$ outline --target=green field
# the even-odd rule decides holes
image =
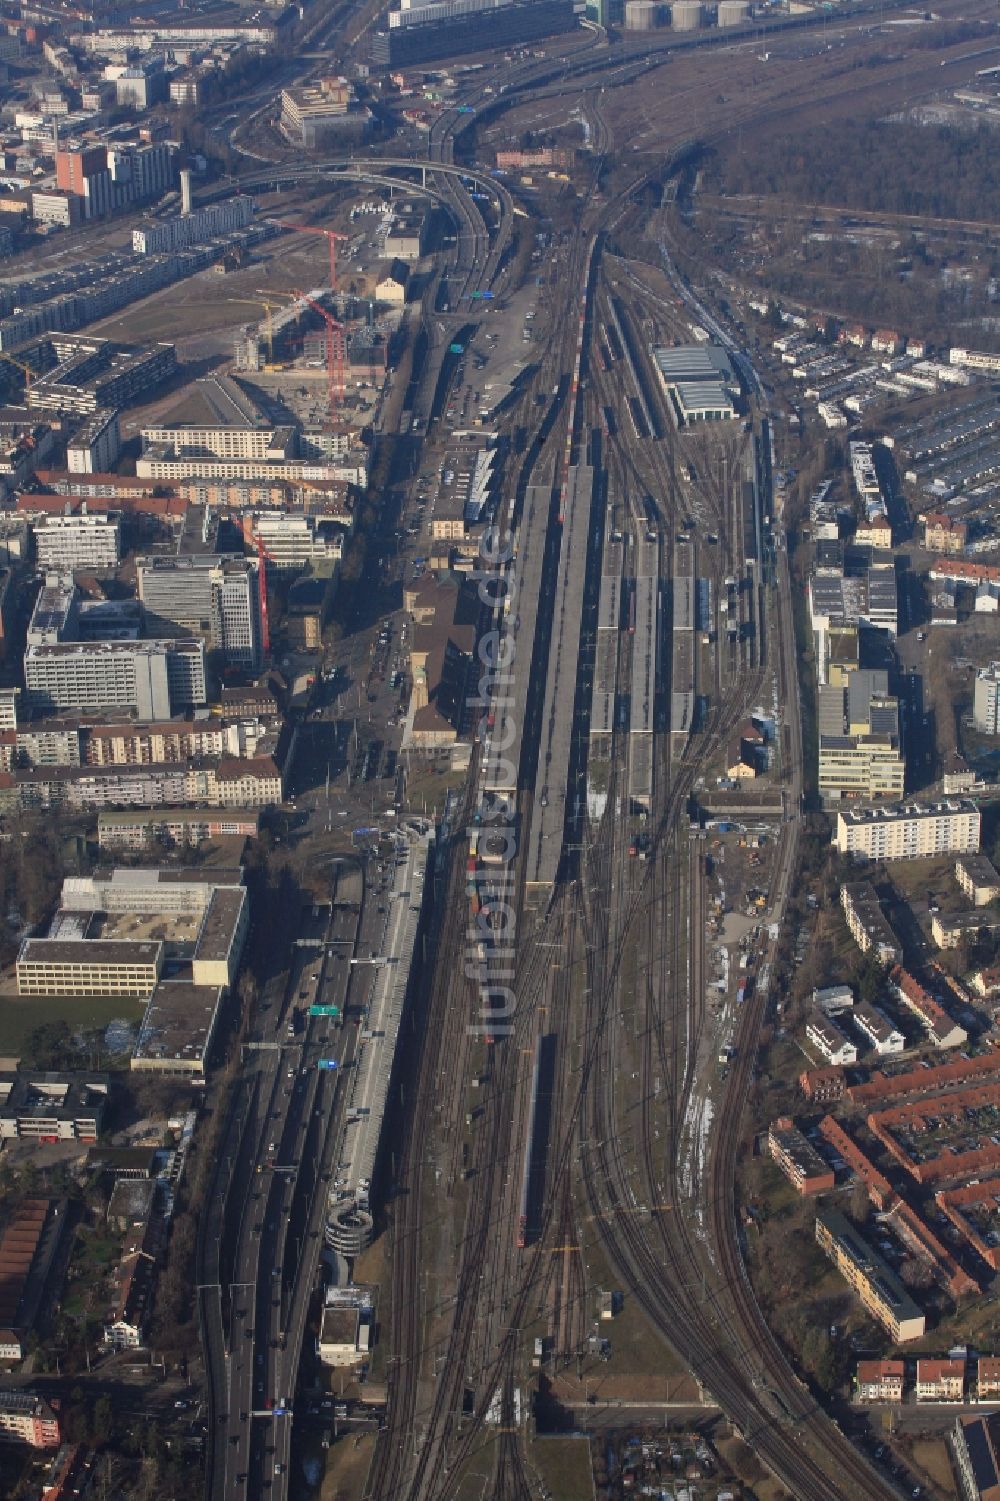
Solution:
[[[38,1026],[63,1020],[74,1030],[91,1031],[104,1028],[112,1019],[121,1018],[134,1023],[141,1018],[144,1008],[142,1001],[133,997],[36,997],[0,996],[0,1056],[13,1057],[19,1055],[29,1034]]]

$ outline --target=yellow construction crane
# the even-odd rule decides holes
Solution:
[[[30,395],[31,385],[32,379],[35,378],[36,373],[31,367],[7,353],[0,352],[0,359],[18,368],[23,374],[25,378],[25,383],[26,395]]]

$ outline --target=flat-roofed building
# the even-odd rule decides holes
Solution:
[[[888,1265],[868,1244],[845,1216],[838,1211],[826,1210],[816,1216],[816,1240],[859,1297],[866,1310],[887,1330],[894,1342],[898,1344],[923,1337],[925,1330],[925,1316]]]
[[[981,907],[1000,899],[1000,876],[992,862],[984,855],[965,855],[956,862],[955,872],[958,883],[963,892],[971,899],[976,907]]]
[[[814,989],[812,997],[814,1005],[829,1016],[835,1017],[854,1007],[854,995],[850,986],[842,984],[832,986]]]
[[[864,1360],[859,1362],[856,1371],[856,1395],[861,1402],[901,1402],[903,1397],[905,1370],[904,1361],[896,1359]]]
[[[178,557],[137,559],[138,591],[151,632],[170,634],[172,627],[201,637],[208,649],[219,652],[225,665],[256,673],[262,662],[262,618],[258,560],[209,554],[186,554]]]
[[[96,1141],[102,1125],[110,1088],[110,1077],[105,1074],[15,1071],[0,1073],[0,1140],[25,1138],[48,1141],[67,1140]]]
[[[979,807],[969,799],[953,798],[931,804],[912,802],[889,807],[851,809],[838,812],[834,841],[839,851],[857,858],[886,861],[917,858],[932,858],[951,853],[960,854],[974,853],[980,849],[981,821]]]
[[[120,513],[114,512],[93,513],[83,509],[75,513],[42,516],[32,522],[38,566],[44,570],[85,570],[99,572],[113,571],[121,558]]]
[[[98,844],[101,849],[149,849],[158,844],[193,845],[229,838],[257,838],[259,830],[259,814],[255,811],[230,810],[215,812],[208,809],[172,809],[153,812],[101,811],[98,816]]]
[[[1000,663],[995,662],[988,667],[980,669],[977,673],[974,686],[973,707],[973,720],[975,728],[981,733],[992,736],[1000,734]]]
[[[768,1134],[768,1147],[772,1158],[801,1195],[817,1194],[834,1189],[835,1177],[833,1171],[790,1118],[782,1117],[771,1123]]]
[[[958,1415],[952,1435],[952,1447],[960,1480],[963,1501],[1000,1501],[1000,1414],[970,1416]]]
[[[27,938],[22,943],[16,964],[18,995],[54,995],[77,996],[119,995],[148,996],[156,986],[162,968],[163,944],[159,941],[148,941]]]
[[[736,411],[731,392],[739,388],[726,352],[720,345],[707,343],[687,346],[658,347],[653,350],[653,358],[662,387],[675,420],[681,427],[708,421],[726,421],[735,419]]]
[[[60,1441],[59,1419],[46,1401],[30,1391],[18,1390],[14,1391],[0,1391],[0,1439],[26,1444],[34,1448],[57,1448]]]
[[[168,979],[157,985],[149,999],[139,1030],[139,1037],[129,1062],[133,1072],[150,1072],[197,1079],[204,1078],[225,990],[222,986],[198,985],[179,979]]]
[[[206,704],[204,645],[199,639],[170,640],[115,640],[91,642],[63,642],[27,646],[24,661],[25,691],[31,705],[47,712],[75,709],[84,711],[105,708],[132,709],[141,720],[164,720],[188,707]]]
[[[841,905],[849,930],[863,953],[873,952],[881,964],[898,963],[902,957],[901,947],[884,913],[873,885],[869,881],[845,884],[841,889]]]
[[[331,1287],[327,1289],[316,1350],[322,1364],[334,1367],[352,1366],[369,1357],[374,1308],[372,1288],[351,1283],[343,1287]]]

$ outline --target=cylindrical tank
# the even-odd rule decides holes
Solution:
[[[674,0],[671,9],[671,22],[674,29],[680,31],[688,31],[698,29],[702,23],[703,8],[699,0]]]
[[[724,27],[745,24],[750,18],[750,7],[749,0],[719,0],[717,18],[719,27]]]
[[[624,18],[625,29],[631,31],[647,31],[655,29],[661,25],[662,5],[659,0],[626,0]]]

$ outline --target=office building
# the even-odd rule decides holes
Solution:
[[[921,1338],[925,1331],[925,1317],[890,1267],[876,1254],[840,1211],[823,1211],[816,1218],[816,1240],[859,1297],[865,1308],[887,1331],[896,1344]]]
[[[976,804],[965,798],[954,798],[932,804],[909,803],[888,807],[850,809],[838,812],[834,842],[841,853],[863,859],[887,861],[935,857],[947,854],[974,854],[980,847],[980,813]]]
[[[158,941],[99,940],[52,938],[28,938],[23,941],[15,964],[18,995],[110,996],[119,995],[148,996],[159,979],[164,945]]]
[[[373,118],[371,111],[358,105],[351,85],[343,77],[325,77],[309,83],[283,89],[281,95],[280,130],[287,140],[308,150],[318,148],[332,140],[361,140],[370,129]]]
[[[186,708],[204,705],[206,698],[204,643],[198,639],[72,642],[27,647],[24,660],[25,690],[31,706],[44,711],[80,710],[91,711],[107,707],[133,710],[141,720],[163,720]]]
[[[162,55],[155,55],[146,60],[129,64],[115,79],[116,104],[144,112],[153,105],[167,99],[168,83]]]
[[[900,963],[903,953],[894,933],[886,918],[874,888],[869,881],[845,884],[841,889],[841,904],[848,927],[858,945],[864,953],[871,951],[881,964]]]
[[[994,736],[1000,733],[1000,663],[995,662],[988,667],[981,669],[977,672],[974,688],[973,711],[973,720],[975,728],[982,734]]]
[[[113,572],[121,558],[120,512],[89,513],[84,506],[79,512],[42,516],[32,523],[35,538],[36,556],[39,568],[48,571],[80,569],[95,572]]]
[[[111,1079],[105,1074],[14,1071],[0,1073],[0,1140],[31,1139],[48,1142],[60,1140],[95,1141],[100,1131],[108,1100]]]
[[[200,636],[210,650],[218,652],[226,665],[255,673],[262,662],[262,620],[258,560],[209,554],[184,554],[174,558],[140,558],[137,567],[138,595],[143,604],[148,629],[158,634],[175,628]]]
[[[310,513],[269,510],[255,510],[242,512],[241,525],[248,548],[255,546],[259,538],[269,566],[281,570],[294,570],[311,566],[325,572],[340,561],[347,533],[343,523]]]
[[[819,782],[821,794],[829,801],[849,797],[901,797],[904,790],[905,764],[901,743],[898,700],[889,694],[887,674],[882,670],[859,670],[846,673],[843,687],[828,682],[818,688],[819,738]]]

